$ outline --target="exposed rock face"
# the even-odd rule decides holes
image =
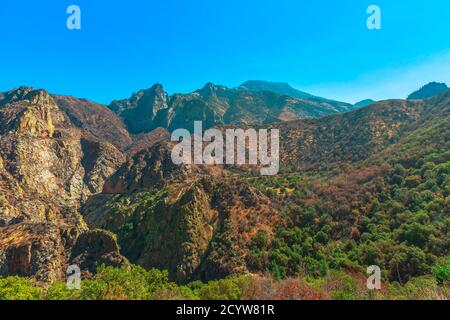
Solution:
[[[117,233],[122,252],[132,262],[148,268],[156,267],[169,270],[170,278],[176,281],[185,282],[196,279],[208,280],[222,277],[241,272],[248,272],[245,261],[248,254],[249,243],[253,235],[260,230],[272,233],[276,227],[282,225],[277,204],[249,186],[230,179],[222,182],[215,178],[205,177],[186,185],[180,182],[167,186],[162,192],[155,189],[120,195],[95,197],[82,209],[88,225],[107,229]]]
[[[63,279],[68,266],[76,263],[84,273],[95,272],[96,267],[102,264],[114,266],[119,266],[128,264],[126,259],[120,255],[119,250],[113,236],[106,232],[98,230],[90,231],[77,227],[63,227],[48,223],[19,223],[0,228],[0,276],[13,275],[28,277],[33,277],[42,282],[52,282]]]
[[[119,169],[117,173],[106,183],[103,195],[92,197],[82,209],[86,221],[90,227],[107,229],[116,233],[124,255],[132,262],[148,268],[156,267],[169,270],[170,277],[174,280],[182,282],[198,278],[209,279],[225,276],[238,272],[246,272],[245,261],[250,240],[254,232],[263,229],[269,231],[281,223],[276,210],[277,204],[267,198],[255,189],[232,178],[226,170],[204,166],[176,166],[170,160],[172,144],[162,143],[137,154]]]
[[[34,276],[38,281],[51,282],[62,278],[67,259],[66,252],[72,240],[69,232],[66,237],[62,237],[62,230],[58,227],[54,225],[43,223],[34,224],[23,223],[15,225],[11,225],[0,229],[0,275],[17,275],[27,277]]]
[[[70,264],[78,265],[80,268],[86,272],[95,273],[98,266],[104,265],[118,267],[129,264],[128,263],[127,259],[120,254],[120,250],[115,237],[112,233],[101,230],[92,230],[81,234],[78,238],[72,249],[70,260]]]
[[[0,137],[0,156],[2,160],[0,186],[4,185],[2,189],[4,208],[11,212],[13,207],[32,221],[49,221],[57,217],[71,220],[63,212],[76,211],[76,207],[91,194],[101,192],[104,180],[114,173],[121,163],[125,160],[125,156],[111,144],[94,140],[77,127],[73,125],[69,118],[55,103],[52,97],[44,91],[34,91],[30,89],[20,88],[16,93],[10,92],[6,95],[10,99],[6,104],[4,98],[0,110],[0,120],[3,131]]]
[[[85,169],[85,175],[84,180],[85,184],[89,189],[89,193],[94,194],[99,193],[103,188],[106,179],[114,174],[121,163],[125,162],[126,158],[125,155],[120,152],[111,144],[81,139],[81,145],[83,152],[82,164]]]
[[[138,153],[132,158],[121,166],[111,178],[107,180],[104,186],[103,193],[108,194],[116,194],[128,192],[132,192],[137,190],[150,189],[156,187],[163,187],[168,181],[185,179],[189,179],[198,168],[190,166],[181,166],[174,164],[171,158],[171,148],[172,144],[167,142],[162,142],[149,149],[145,149]]]
[[[269,234],[284,223],[278,201],[263,195],[253,187],[240,181],[230,172],[223,168],[203,166],[174,166],[170,160],[171,143],[161,143],[148,150],[144,150],[125,163],[107,183],[103,194],[90,200],[82,210],[87,223],[92,227],[106,228],[116,233],[124,253],[132,262],[148,267],[168,268],[172,279],[182,282],[198,278],[205,280],[226,276],[235,272],[247,272],[246,261],[250,239],[261,229]],[[380,102],[368,108],[326,118],[269,125],[282,131],[280,155],[284,171],[304,172],[313,169],[325,170],[329,167],[334,168],[339,165],[371,160],[372,154],[381,154],[384,149],[394,146],[406,135],[431,120],[448,119],[449,96],[449,91],[433,99],[422,101],[395,100]],[[374,171],[374,175],[382,175],[385,170],[380,168],[379,173]]]
[[[21,136],[38,137],[44,138],[53,136],[55,129],[54,121],[52,119],[52,113],[55,113],[56,120],[60,120],[61,114],[58,114],[54,104],[50,96],[44,90],[34,91],[30,91],[22,87],[16,94],[10,93],[6,99],[0,100],[0,105],[4,106],[0,110],[0,121],[2,125],[0,128],[0,134],[14,133]]]
[[[154,123],[154,119],[159,111],[168,108],[168,96],[160,84],[156,84],[151,88],[147,90],[142,90],[133,94],[131,98],[127,100],[113,101],[109,107],[115,112],[123,118],[130,132],[135,134],[143,132],[149,132],[157,127]]]
[[[3,275],[12,274],[31,276],[43,281],[53,281],[64,274],[63,267],[67,262],[72,243],[64,236],[65,230],[72,229],[81,231],[85,229],[83,220],[77,211],[79,206],[93,194],[101,192],[104,182],[125,160],[125,155],[109,142],[95,140],[93,124],[88,128],[91,132],[86,131],[72,123],[70,116],[58,107],[52,96],[43,91],[23,87],[3,94],[0,98],[0,226],[0,267]]]

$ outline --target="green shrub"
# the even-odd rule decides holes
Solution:
[[[155,292],[152,296],[152,300],[198,300],[198,297],[190,287],[184,286],[179,286],[173,283],[163,286]]]
[[[438,287],[436,280],[434,278],[427,276],[415,278],[408,282],[404,287],[402,291],[407,299],[414,300],[439,300],[448,298],[447,294],[442,288]]]
[[[79,300],[80,298],[81,290],[72,290],[67,287],[66,283],[62,282],[57,282],[53,284],[47,289],[46,296],[46,300]]]
[[[165,286],[169,285],[168,276],[167,272],[154,269],[148,271],[138,266],[115,268],[111,267],[100,267],[97,274],[91,279],[83,281],[80,295],[80,299],[87,300],[142,300],[151,299],[153,294]]]
[[[208,283],[201,287],[198,291],[198,295],[200,299],[205,300],[239,300],[242,294],[246,287],[250,282],[251,278],[247,276],[239,276],[226,279],[212,281]]]
[[[13,277],[0,278],[0,300],[39,300],[43,298],[43,292],[42,288],[38,287],[32,280],[15,276],[11,276]]]
[[[433,274],[435,278],[439,285],[448,285],[450,282],[450,258],[447,258],[447,261],[441,264],[436,265],[433,269]]]

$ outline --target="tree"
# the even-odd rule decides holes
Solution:
[[[423,275],[430,271],[430,267],[428,266],[426,256],[424,252],[417,247],[413,246],[408,246],[403,244],[396,249],[389,263],[390,269],[390,279],[393,281],[398,281],[401,283],[405,283],[413,277]]]
[[[400,228],[398,237],[400,241],[405,241],[412,245],[415,245],[419,247],[423,248],[430,238],[435,232],[435,228],[430,225],[424,225],[417,222],[412,222],[414,223],[404,225]]]

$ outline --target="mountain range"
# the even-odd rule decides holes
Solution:
[[[201,89],[189,94],[175,94],[170,97],[159,83],[148,89],[136,92],[128,99],[113,101],[108,107],[122,119],[130,132],[134,134],[149,132],[156,128],[161,127],[171,131],[178,128],[192,129],[194,119],[203,121],[204,129],[219,125],[256,125],[307,118],[323,116],[353,110],[353,105],[317,97],[297,90],[286,84],[273,83],[260,81],[249,81],[238,87],[232,89],[222,86],[208,83]]]
[[[45,91],[23,87],[0,94],[0,276],[18,275],[49,283],[63,278],[69,264],[78,264],[87,278],[102,264],[114,266],[136,264],[147,268],[167,269],[171,279],[180,283],[221,278],[240,273],[255,274],[273,273],[277,277],[290,277],[302,272],[312,276],[320,276],[329,269],[363,270],[369,264],[379,264],[391,281],[406,282],[414,277],[430,274],[433,265],[448,254],[448,227],[450,167],[450,89],[425,99],[380,101],[360,108],[344,103],[313,96],[294,89],[285,84],[250,81],[234,89],[211,84],[190,94],[168,95],[160,84],[135,93],[128,99],[112,102],[108,107],[83,99],[50,94]],[[280,130],[280,174],[275,177],[259,177],[252,167],[176,165],[170,160],[173,143],[169,141],[169,133],[178,128],[192,128],[194,119],[204,121],[204,127],[254,127]]]

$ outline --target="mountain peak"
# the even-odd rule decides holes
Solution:
[[[241,85],[241,87],[246,87],[265,86],[277,86],[286,88],[295,89],[286,82],[272,82],[261,80],[248,80]]]
[[[150,90],[157,91],[164,91],[163,85],[159,83],[157,83],[153,85],[150,89]]]
[[[21,87],[13,89],[4,93],[4,94],[0,95],[0,106],[22,100],[29,100],[31,104],[39,104],[52,103],[53,101],[50,95],[46,90],[42,89],[36,90],[30,87],[22,86]]]
[[[204,97],[208,97],[215,94],[217,91],[222,90],[228,90],[228,88],[224,86],[215,84],[211,82],[207,82],[203,88],[196,91],[194,91]]]
[[[132,99],[134,95],[135,99],[137,97],[142,97],[143,95],[154,94],[160,94],[164,93],[164,88],[162,84],[158,83],[157,83],[146,89],[142,89],[134,93],[132,97]]]
[[[286,95],[295,98],[311,98],[315,96],[301,91],[294,88],[286,82],[272,82],[260,80],[249,80],[238,87],[252,91],[269,91],[277,93],[282,95]]]
[[[128,99],[118,100],[114,101],[108,106],[110,110],[123,117],[128,130],[133,134],[138,133],[148,132],[154,129],[153,121],[159,111],[163,109],[167,109],[167,105],[169,97],[167,93],[164,90],[161,84],[157,83],[150,88],[136,92]]]
[[[414,100],[423,99],[431,97],[439,94],[449,89],[445,83],[431,82],[409,95],[407,99]]]
[[[205,84],[203,88],[198,91],[204,92],[208,92],[215,91],[218,87],[217,85],[211,82],[209,82]]]

